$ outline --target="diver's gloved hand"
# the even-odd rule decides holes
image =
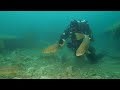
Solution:
[[[60,46],[64,46],[65,40],[64,39],[60,39],[58,43],[59,43]]]

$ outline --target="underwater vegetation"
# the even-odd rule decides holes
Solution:
[[[73,56],[69,55],[72,53],[68,52],[66,53],[68,54],[59,53],[59,52],[55,54],[44,54],[37,51],[39,50],[21,49],[17,49],[13,51],[10,51],[5,55],[0,54],[0,79],[4,78],[5,79],[9,78],[12,79],[106,79],[110,78],[111,79],[120,78],[119,68],[120,64],[116,64],[118,61],[117,59],[115,64],[115,62],[114,58],[113,58],[110,60],[111,57],[106,57],[99,61],[98,63],[94,64],[90,64],[88,60],[85,58],[77,59]],[[34,54],[29,52],[34,52],[32,51],[36,52]],[[110,70],[113,69],[112,71]]]

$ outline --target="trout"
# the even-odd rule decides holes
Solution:
[[[81,44],[77,50],[76,52],[76,56],[80,56],[83,55],[88,52],[89,44],[90,44],[90,40],[89,35],[83,35],[85,36]]]

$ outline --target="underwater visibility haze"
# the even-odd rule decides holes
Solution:
[[[0,79],[56,79],[119,79],[120,77],[120,17],[120,11],[0,11]],[[93,43],[92,44],[95,48],[96,54],[100,56],[97,57],[99,58],[97,62],[93,63],[92,63],[86,58],[86,54],[85,54],[81,57],[79,57],[75,56],[74,52],[68,48],[66,44],[61,48],[56,44],[55,44],[63,33],[64,31],[69,25],[72,20],[87,20],[90,27],[93,32],[94,39],[95,39]],[[60,48],[57,51],[56,48]]]

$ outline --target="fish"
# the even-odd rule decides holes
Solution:
[[[76,52],[76,56],[81,56],[85,54],[86,53],[90,53],[88,50],[90,42],[90,38],[89,35],[84,35],[84,38],[82,42]]]
[[[75,33],[76,39],[79,40],[85,38],[84,34],[79,33]]]
[[[42,50],[42,53],[47,54],[54,53],[58,50],[59,46],[59,45],[60,44],[56,43],[52,45],[51,45],[46,48]]]

